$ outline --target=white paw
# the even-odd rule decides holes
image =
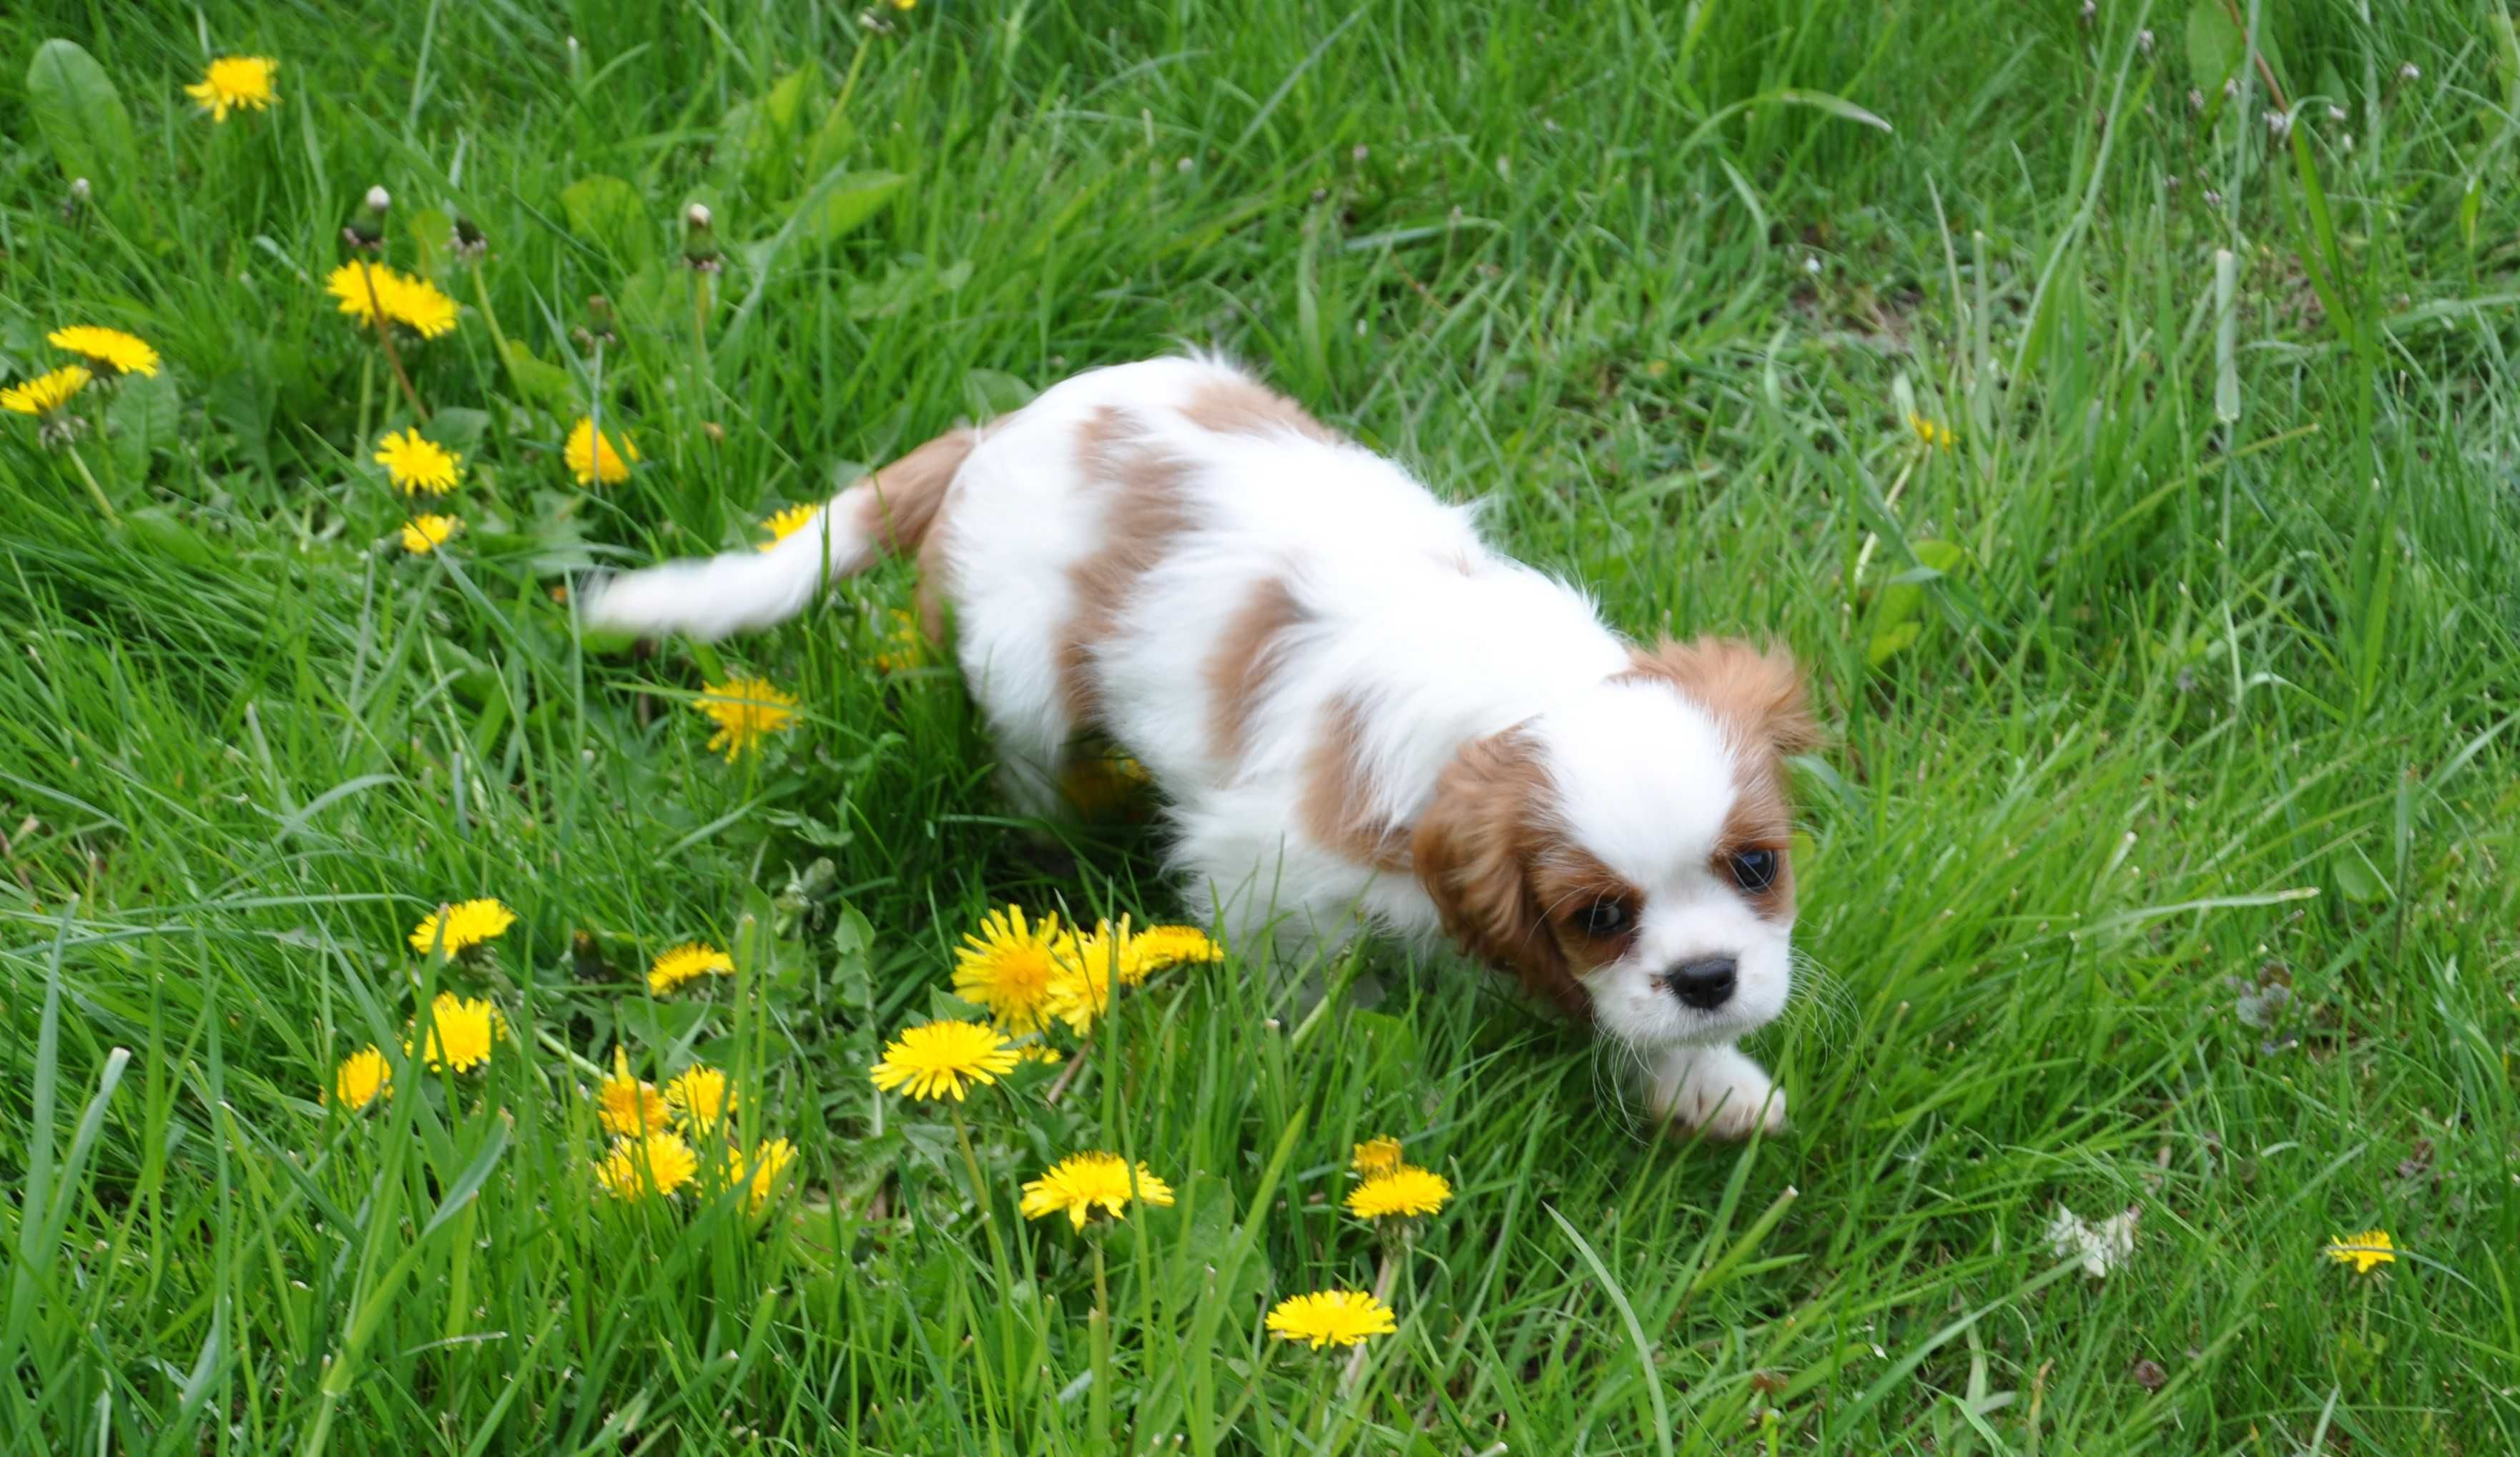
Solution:
[[[1654,1110],[1681,1127],[1702,1131],[1715,1138],[1741,1139],[1756,1131],[1778,1133],[1786,1127],[1785,1094],[1751,1058],[1731,1046],[1678,1048],[1668,1054],[1654,1081]]]

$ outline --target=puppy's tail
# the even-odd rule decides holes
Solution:
[[[582,619],[588,627],[647,634],[678,632],[706,640],[778,623],[802,610],[827,583],[868,570],[882,552],[913,552],[924,541],[955,476],[977,442],[977,433],[967,428],[938,437],[836,495],[814,520],[771,548],[676,561],[612,578],[588,591],[581,603]]]

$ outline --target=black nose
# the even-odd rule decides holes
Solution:
[[[1683,963],[1672,968],[1665,976],[1666,983],[1674,994],[1687,1005],[1702,1010],[1714,1010],[1728,1001],[1735,991],[1737,964],[1733,957],[1710,957]]]

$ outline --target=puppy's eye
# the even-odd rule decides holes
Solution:
[[[1732,877],[1741,889],[1754,894],[1765,891],[1774,883],[1778,867],[1778,859],[1776,851],[1759,849],[1736,853],[1730,857],[1729,864]]]
[[[1597,938],[1613,938],[1624,934],[1631,926],[1633,917],[1628,908],[1617,902],[1604,900],[1594,903],[1585,912],[1583,922],[1586,933]]]

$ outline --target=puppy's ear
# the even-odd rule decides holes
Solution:
[[[1590,1018],[1590,1003],[1545,921],[1529,881],[1528,864],[1541,833],[1541,800],[1547,781],[1531,743],[1511,729],[1465,745],[1440,775],[1434,798],[1414,830],[1411,848],[1413,869],[1438,908],[1444,928],[1466,951],[1515,975],[1529,989],[1580,1018]]]
[[[1634,673],[1669,682],[1711,714],[1746,747],[1766,746],[1780,755],[1806,751],[1820,745],[1822,733],[1809,709],[1802,677],[1790,653],[1780,647],[1757,645],[1740,640],[1701,637],[1686,642],[1663,638],[1650,649],[1632,649]]]

